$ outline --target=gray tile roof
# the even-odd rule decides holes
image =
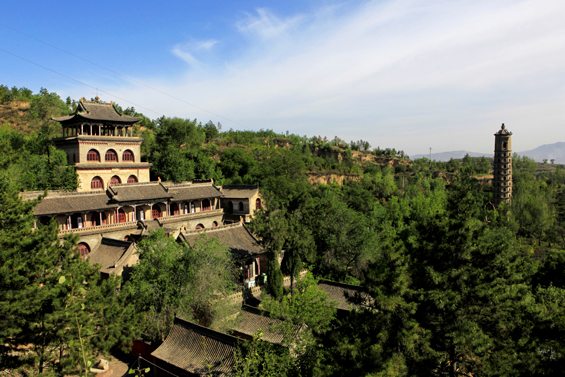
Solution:
[[[155,200],[173,198],[172,194],[168,192],[162,184],[158,182],[151,182],[147,183],[123,184],[109,186],[107,191],[112,200],[120,203],[127,202],[151,201]]]
[[[103,237],[101,242],[95,250],[90,253],[89,258],[90,264],[101,264],[101,272],[109,274],[118,271],[127,261],[130,255],[134,252],[134,248],[131,242],[119,240]]]
[[[134,123],[142,119],[141,117],[132,117],[118,113],[113,104],[103,103],[88,102],[79,102],[77,108],[73,114],[66,116],[56,117],[52,119],[59,122],[66,122],[75,118],[79,118],[81,117],[89,120],[100,121],[109,121],[121,123]]]
[[[174,366],[199,376],[207,375],[220,376],[229,375],[231,372],[235,363],[234,354],[241,340],[235,337],[212,330],[178,318],[175,318],[173,327],[165,340],[158,349],[151,354],[158,360],[161,360]]]
[[[177,201],[181,201],[198,199],[213,198],[221,197],[224,195],[216,187],[211,184],[195,184],[185,185],[169,186],[165,185],[173,196],[172,200]]]
[[[110,203],[109,199],[106,193],[101,191],[96,193],[91,192],[83,193],[61,193],[51,196],[47,196],[41,200],[35,208],[35,215],[38,216],[90,211],[114,208],[118,205]]]
[[[319,288],[328,294],[328,301],[335,301],[338,303],[337,308],[341,310],[349,310],[350,303],[347,301],[346,294],[352,297],[357,293],[361,293],[364,291],[362,287],[340,283],[324,280],[320,280],[318,284]]]
[[[264,335],[262,339],[270,343],[281,344],[285,335],[279,330],[273,327],[281,323],[281,320],[270,318],[269,313],[263,312],[257,308],[246,305],[244,305],[238,314],[235,325],[232,330],[237,334],[238,333],[251,337],[260,329]],[[300,330],[300,326],[295,326],[293,330],[294,334],[290,336],[296,336]]]
[[[226,185],[222,186],[221,190],[225,198],[250,198],[256,195],[259,191],[259,187],[256,185]]]
[[[218,239],[222,243],[227,244],[232,253],[239,257],[246,257],[259,255],[264,253],[264,249],[259,245],[257,241],[245,227],[243,224],[238,224],[234,225],[231,225],[205,229],[204,231],[190,231],[181,233],[181,237],[193,246],[196,240],[201,234],[205,234],[206,237],[213,237]]]

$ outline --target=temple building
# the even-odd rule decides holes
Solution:
[[[118,111],[117,105],[110,103],[88,102],[81,100],[73,114],[52,119],[61,123],[63,130],[63,137],[54,139],[55,146],[67,153],[69,164],[74,165],[79,176],[78,192],[107,189],[111,185],[126,183],[149,182],[149,170],[152,164],[141,161],[140,149],[143,138],[133,137],[133,125],[142,118],[124,115]]]
[[[497,206],[503,202],[509,202],[512,196],[512,158],[511,139],[512,133],[507,130],[503,124],[498,132],[494,134],[495,138],[494,160],[493,173],[493,203]]]
[[[113,103],[88,102],[81,100],[74,114],[53,119],[63,124],[63,137],[54,139],[56,147],[66,152],[70,163],[75,165],[79,180],[77,192],[49,191],[35,208],[36,223],[46,224],[54,219],[58,224],[60,238],[69,232],[80,235],[79,250],[84,259],[88,256],[91,263],[101,263],[101,274],[121,274],[138,261],[134,244],[151,231],[161,228],[169,236],[184,242],[190,242],[197,235],[205,231],[214,229],[219,231],[213,233],[229,246],[242,269],[242,282],[251,287],[260,271],[266,272],[266,263],[260,261],[263,250],[243,224],[251,220],[254,209],[262,207],[258,186],[240,186],[226,189],[231,198],[223,203],[226,193],[211,180],[201,180],[181,183],[150,181],[150,163],[141,161],[141,144],[144,139],[133,136],[133,126],[140,118],[123,115]],[[30,200],[42,196],[42,192],[22,192],[22,198]],[[225,207],[235,204],[238,211],[226,213]]]

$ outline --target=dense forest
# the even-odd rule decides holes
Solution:
[[[412,161],[400,149],[375,147],[363,140],[346,142],[338,137],[305,136],[267,131],[223,130],[220,123],[165,117],[152,120],[127,107],[123,113],[142,117],[134,132],[143,139],[143,159],[153,163],[152,178],[178,182],[196,179],[214,179],[216,184],[258,184],[267,205],[250,225],[269,255],[269,298],[264,306],[293,325],[307,325],[308,334],[299,345],[290,340],[286,354],[257,339],[243,349],[235,374],[241,376],[334,376],[357,375],[386,376],[507,376],[558,376],[565,362],[565,169],[561,165],[542,166],[527,157],[513,156],[513,201],[493,207],[489,159],[466,158],[445,163],[421,159]],[[39,232],[31,232],[33,202],[21,203],[16,193],[23,190],[75,189],[78,177],[62,152],[55,150],[50,139],[61,134],[58,124],[49,118],[72,111],[77,103],[43,89],[36,95],[29,90],[0,86],[0,192],[1,318],[7,321],[0,331],[0,364],[9,359],[15,368],[37,364],[52,366],[49,373],[64,374],[86,360],[85,353],[110,349],[126,336],[138,336],[141,330],[157,341],[165,337],[175,312],[208,326],[219,326],[217,320],[229,311],[212,298],[214,292],[232,293],[228,268],[217,268],[215,285],[206,284],[195,272],[203,254],[214,256],[216,266],[226,266],[226,248],[203,242],[193,248],[171,243],[158,231],[140,245],[141,262],[115,299],[97,302],[96,298],[119,285],[118,278],[96,284],[94,273],[72,252],[77,240],[69,236],[61,246],[55,246],[56,228],[46,227]],[[313,276],[363,287],[365,294],[349,298],[356,309],[338,319],[332,306],[320,305],[322,293],[316,290]],[[61,334],[74,318],[68,308],[77,304],[84,318],[75,320],[97,329],[107,324],[89,321],[87,311],[113,313],[110,341],[103,342],[95,335],[81,348],[69,343],[73,337],[83,343],[80,331]],[[12,345],[37,343],[40,335],[49,340],[44,348],[33,352],[35,359],[14,361]],[[87,291],[77,294],[71,279],[94,280]],[[282,288],[282,275],[292,276],[298,281],[287,292]],[[154,286],[165,280],[172,282],[156,298]],[[40,284],[51,285],[46,295],[34,296]],[[31,323],[46,323],[48,330],[29,329]],[[45,355],[60,348],[61,361]],[[171,272],[193,271],[186,280]],[[30,261],[28,255],[44,255],[48,249],[50,255]],[[313,273],[299,280],[299,272],[305,269]],[[199,297],[187,295],[189,291],[207,292]],[[60,300],[46,307],[50,297]],[[19,323],[6,320],[21,315]],[[284,254],[281,266],[275,262]],[[486,134],[485,143],[494,143]]]

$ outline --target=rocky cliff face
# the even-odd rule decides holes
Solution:
[[[348,175],[330,174],[332,173],[325,174],[308,174],[308,181],[312,184],[331,184],[335,182],[340,185],[347,181],[359,181],[361,176],[355,175]]]

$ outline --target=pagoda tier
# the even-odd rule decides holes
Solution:
[[[126,137],[133,137],[133,124],[143,118],[139,117],[133,117],[124,115],[120,112],[115,104],[111,103],[87,102],[81,100],[73,114],[66,116],[53,118],[53,120],[60,122],[63,128],[63,137],[69,137],[81,135],[103,136]]]

